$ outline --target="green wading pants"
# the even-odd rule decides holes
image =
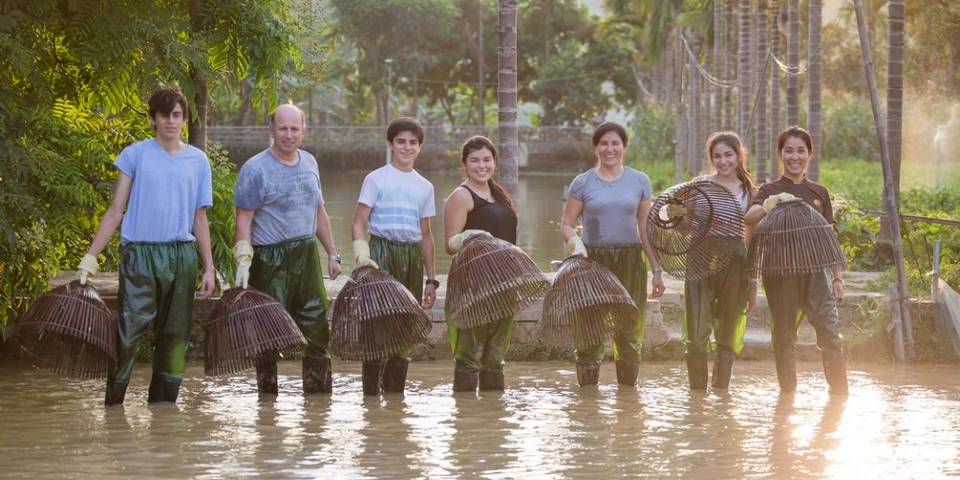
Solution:
[[[133,242],[122,245],[118,298],[120,309],[118,324],[118,360],[116,368],[108,377],[108,391],[111,384],[122,385],[121,394],[129,380],[144,334],[152,326],[156,335],[153,359],[153,375],[168,383],[178,385],[184,374],[185,357],[192,316],[192,309],[197,280],[198,258],[194,242],[179,242],[161,243]]]
[[[455,362],[455,370],[463,372],[496,371],[503,371],[504,357],[509,347],[513,322],[513,316],[509,316],[478,327],[467,329],[459,329],[447,320],[448,337]],[[446,312],[448,319],[450,312]]]
[[[323,280],[319,250],[319,243],[314,236],[306,236],[268,245],[254,247],[254,256],[251,268],[249,285],[269,295],[282,304],[298,326],[308,342],[303,357],[325,359],[329,358],[328,349],[330,330],[327,314],[329,304]]]
[[[745,248],[741,248],[726,268],[706,278],[698,280],[686,280],[684,288],[685,314],[682,332],[687,351],[693,353],[707,353],[710,349],[710,334],[714,335],[718,349],[727,350],[739,355],[743,348],[743,341],[746,328],[746,302],[749,291],[749,276]]]
[[[639,308],[639,313],[629,330],[617,332],[614,336],[613,343],[614,359],[639,365],[645,326],[645,313],[647,289],[647,269],[642,256],[642,245],[598,247],[587,246],[587,252],[589,257],[612,271],[629,293]],[[577,364],[599,366],[604,356],[604,345],[600,344],[592,348],[576,350]]]
[[[371,235],[370,243],[371,259],[379,265],[380,270],[391,275],[407,288],[418,302],[422,301],[424,286],[424,273],[423,258],[419,243],[415,242],[400,242],[386,239],[382,237]],[[408,359],[411,350],[407,350],[396,353],[392,358]]]

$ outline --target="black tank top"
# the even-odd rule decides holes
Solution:
[[[475,207],[468,213],[464,230],[473,229],[485,230],[497,238],[516,244],[518,218],[515,212],[508,206],[500,202],[490,202],[481,197],[465,185],[460,185],[471,194]]]

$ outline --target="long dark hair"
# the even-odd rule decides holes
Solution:
[[[748,164],[748,153],[737,133],[730,131],[720,131],[709,135],[706,145],[707,162],[712,162],[712,156],[713,150],[718,144],[722,143],[734,150],[738,157],[738,161],[736,173],[738,178],[741,182],[742,191],[748,195],[752,193],[754,186],[754,182],[752,176],[745,166]]]
[[[484,136],[477,135],[467,139],[461,148],[461,161],[465,166],[468,155],[475,151],[483,149],[488,149],[491,153],[496,164],[497,160],[497,151],[492,141]],[[504,187],[492,178],[487,182],[491,193],[495,200],[507,206],[517,214],[519,210],[507,192]]]

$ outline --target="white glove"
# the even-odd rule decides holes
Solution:
[[[566,250],[569,255],[580,255],[584,257],[588,257],[587,253],[586,248],[581,239],[578,235],[574,235],[566,242]]]
[[[249,241],[242,240],[236,243],[233,250],[237,266],[235,278],[235,286],[246,289],[248,286],[250,268],[254,254],[253,247]]]
[[[480,236],[493,237],[490,233],[486,231],[478,229],[469,229],[457,234],[451,236],[447,243],[447,245],[452,252],[456,253],[461,249],[464,242],[468,239],[475,236]]]
[[[353,250],[355,255],[354,268],[359,268],[365,266],[371,266],[379,270],[379,265],[370,258],[370,250],[368,242],[362,239],[353,241]]]
[[[800,200],[799,198],[787,192],[783,192],[778,194],[770,196],[763,202],[762,206],[765,212],[769,213],[781,203],[785,202],[796,201]]]
[[[686,216],[687,214],[687,207],[681,204],[671,203],[667,203],[661,207],[658,213],[659,220],[668,221]]]
[[[99,269],[98,258],[88,253],[84,255],[77,268],[78,272],[78,278],[81,285],[85,285],[89,277],[97,273]]]

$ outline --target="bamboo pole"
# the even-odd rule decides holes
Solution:
[[[914,358],[914,342],[912,328],[912,322],[909,309],[909,293],[904,263],[903,247],[900,229],[900,221],[899,206],[896,198],[893,184],[894,180],[892,172],[883,118],[880,109],[878,90],[870,49],[870,40],[863,5],[863,0],[854,0],[854,6],[857,19],[861,50],[866,78],[870,92],[871,102],[880,149],[885,189],[884,202],[889,218],[897,275],[898,301],[906,342],[906,358]]]

